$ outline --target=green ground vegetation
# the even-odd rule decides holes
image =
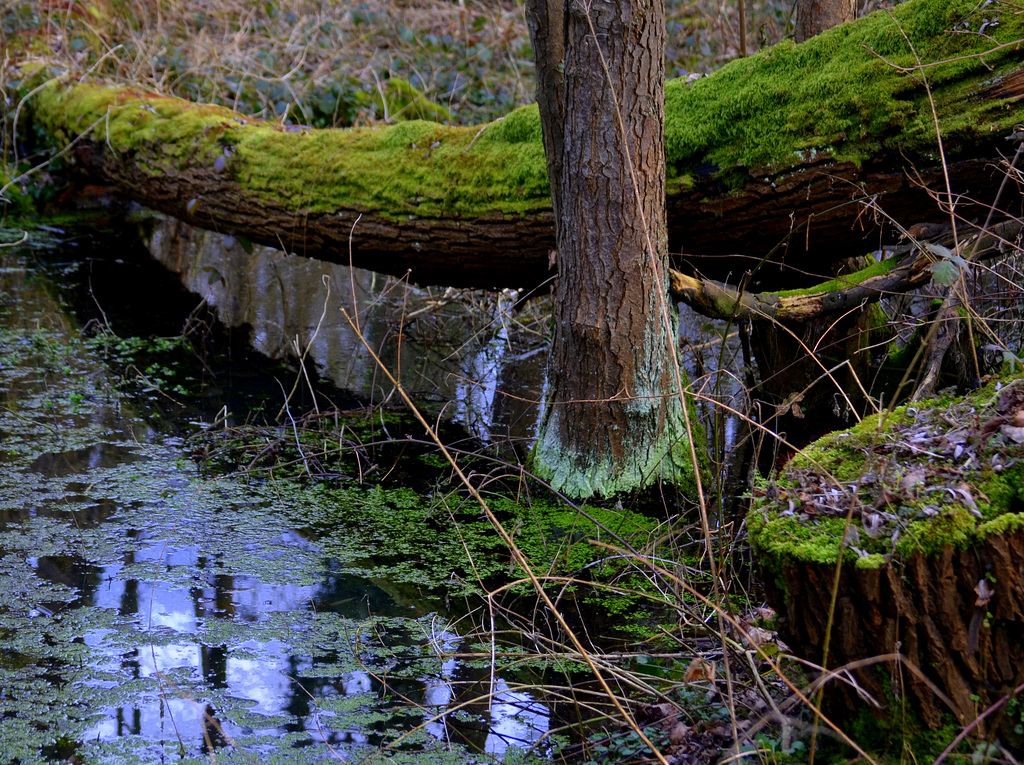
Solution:
[[[289,504],[303,507],[308,514],[295,521],[316,534],[327,551],[345,569],[466,596],[526,575],[513,564],[509,551],[473,499],[456,484],[449,484],[447,462],[440,462],[433,449],[383,437],[382,426],[394,434],[419,430],[413,419],[396,412],[360,412],[344,417],[333,439],[306,426],[297,435],[292,429],[259,427],[199,434],[193,440],[213,475],[241,470],[261,484],[268,480]],[[604,582],[622,575],[630,568],[630,560],[614,556],[593,542],[611,544],[627,550],[648,550],[663,531],[659,522],[650,516],[618,507],[580,506],[526,496],[518,500],[515,486],[487,493],[487,504],[540,575]],[[360,472],[388,476],[384,483],[359,481]],[[486,468],[487,462],[466,456],[463,469]],[[309,479],[309,467],[315,475],[331,475],[330,480]],[[608,595],[608,607],[613,610],[617,595]],[[533,590],[526,584],[515,589],[521,594]],[[301,497],[303,502],[291,502],[287,497]]]

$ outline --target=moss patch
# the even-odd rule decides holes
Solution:
[[[480,592],[482,587],[524,575],[512,566],[509,551],[473,502],[458,494],[426,496],[407,489],[359,488],[333,488],[325,485],[307,486],[289,482],[277,484],[280,501],[296,509],[292,522],[309,530],[340,571],[460,595]],[[537,574],[610,576],[615,570],[583,571],[607,554],[590,541],[599,540],[643,547],[653,534],[658,523],[648,517],[625,510],[584,507],[581,512],[564,505],[539,501],[521,504],[507,498],[495,498],[490,505],[522,551],[526,554]]]
[[[933,162],[938,157],[936,135],[923,77],[932,88],[947,151],[969,151],[971,144],[1009,130],[1020,113],[1005,100],[980,97],[962,82],[965,76],[982,73],[990,84],[1021,66],[1014,47],[978,59],[969,56],[1023,36],[1024,20],[1002,14],[993,39],[974,34],[991,14],[969,1],[917,0],[828,31],[799,46],[787,41],[751,57],[730,63],[712,76],[689,84],[673,80],[666,87],[669,177],[683,178],[699,165],[717,167],[721,173],[741,167],[757,174],[776,173],[800,161],[818,159],[851,162],[859,166],[876,155],[894,151]],[[952,61],[921,71],[899,71],[917,66],[914,50],[922,63]]]
[[[885,416],[871,416],[853,429],[825,436],[792,459],[776,481],[759,485],[747,520],[753,546],[775,569],[787,559],[820,563],[835,563],[841,547],[848,562],[856,561],[860,567],[874,567],[896,556],[906,558],[918,552],[935,556],[947,546],[963,549],[992,534],[1001,534],[1024,526],[1024,467],[1018,461],[1017,433],[1008,426],[1024,398],[1024,379],[995,381],[976,393],[960,398],[943,398],[899,408]]]
[[[4,189],[0,199],[0,220],[7,222],[8,218],[17,219],[27,216],[32,212],[33,206],[31,200],[16,181],[12,182],[12,178],[4,169],[0,167],[0,188]],[[9,239],[5,236],[4,243]]]
[[[527,107],[488,128],[460,128],[416,120],[389,127],[327,130],[291,128],[246,118],[227,109],[98,84],[54,84],[39,93],[33,106],[36,121],[57,145],[63,145],[91,127],[93,139],[150,173],[179,172],[196,164],[216,171],[273,204],[305,213],[331,213],[342,209],[372,210],[395,217],[475,217],[495,213],[518,215],[549,208],[549,191],[536,107]]]

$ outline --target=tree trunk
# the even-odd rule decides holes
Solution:
[[[824,695],[829,716],[876,731],[897,741],[954,722],[953,733],[973,722],[973,738],[985,737],[998,728],[1002,742],[1021,754],[1024,736],[1013,730],[1021,722],[1019,706],[977,720],[989,707],[1004,704],[1024,687],[1024,507],[1019,495],[1024,473],[1019,457],[1024,431],[1024,380],[991,385],[961,399],[938,399],[868,419],[853,429],[824,437],[793,458],[772,484],[759,487],[746,522],[756,560],[764,572],[766,595],[781,617],[780,633],[795,654],[831,669],[847,668],[829,682]]]
[[[891,727],[896,705],[906,702],[926,729],[941,728],[951,715],[958,727],[965,725],[1024,682],[1024,531],[993,535],[976,546],[961,550],[948,545],[935,555],[914,554],[910,559],[863,570],[845,565],[840,583],[828,664],[831,669],[883,655],[900,653],[902,664],[891,658],[853,669],[856,687],[839,678],[828,685],[825,695],[826,708],[833,719],[852,721],[871,714]],[[769,578],[767,593],[783,621],[785,638],[796,655],[820,663],[836,566],[795,560],[784,567],[785,589]],[[1005,718],[1000,714],[976,726],[972,739],[984,737]],[[1021,754],[1024,735],[1012,731],[1019,718],[1003,728],[1000,737],[1013,736],[1015,753]],[[978,594],[987,581],[998,594],[988,602]],[[911,716],[895,721],[896,727],[910,722]],[[865,693],[879,704],[875,707],[865,701]]]
[[[538,62],[538,96],[554,204],[559,269],[554,337],[548,379],[548,398],[532,460],[535,470],[557,489],[578,498],[635,490],[665,475],[675,480],[692,473],[686,453],[680,373],[673,372],[671,349],[677,339],[677,321],[667,297],[668,284],[664,168],[664,0],[624,0],[595,4],[571,0],[568,4],[531,0],[526,6]]]
[[[801,43],[828,29],[853,20],[856,14],[856,0],[797,0],[794,40]]]

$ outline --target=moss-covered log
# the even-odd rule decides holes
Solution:
[[[880,209],[904,224],[943,219],[943,214],[924,187],[946,193],[926,80],[931,89],[953,187],[962,214],[977,216],[967,199],[990,202],[1000,179],[1000,152],[1022,113],[1018,102],[1024,91],[1024,16],[1008,12],[980,35],[991,13],[968,0],[915,0],[825,33],[799,46],[786,42],[692,83],[673,81],[665,87],[669,249],[683,253],[676,265],[721,278],[768,260],[814,273],[828,272],[827,262],[861,252],[894,235]],[[26,110],[59,147],[92,128],[74,148],[83,166],[108,179],[139,202],[210,228],[228,229],[256,241],[331,260],[354,263],[421,282],[471,286],[532,286],[549,277],[554,236],[537,108],[529,106],[483,128],[457,128],[419,121],[376,129],[308,130],[257,122],[231,111],[117,87],[64,80],[55,82],[28,101]],[[752,259],[744,262],[725,256],[737,251]]]
[[[92,125],[91,133],[73,149],[80,165],[96,176],[107,179],[130,198],[199,226],[240,234],[251,240],[308,256],[347,264],[351,251],[353,265],[400,276],[411,270],[417,282],[481,287],[536,285],[549,275],[548,255],[553,243],[548,185],[535,111],[520,110],[493,124],[473,130],[417,120],[388,127],[339,130],[295,129],[244,117],[227,109],[106,85],[57,83],[35,96],[34,120],[60,142],[68,142]],[[539,256],[521,258],[520,251]]]
[[[768,595],[781,616],[783,637],[797,654],[833,669],[849,666],[855,685],[838,676],[827,685],[825,702],[840,719],[880,722],[898,741],[915,719],[922,728],[956,733],[1024,683],[1024,466],[1019,459],[1024,429],[1024,379],[999,387],[994,383],[972,396],[897,409],[882,422],[873,416],[853,430],[824,437],[790,462],[777,481],[760,487],[748,520],[751,542],[764,572]],[[994,733],[1019,752],[1024,739],[1013,732],[1020,720],[993,714],[974,728],[975,738]],[[904,660],[869,664],[863,660],[899,653]]]

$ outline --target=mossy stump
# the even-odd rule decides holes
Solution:
[[[913,735],[953,723],[959,731],[1024,684],[1024,414],[1024,380],[992,384],[969,397],[937,400],[869,418],[855,428],[820,439],[788,464],[777,480],[758,486],[748,521],[752,546],[765,577],[766,595],[780,616],[780,632],[795,654],[821,665],[823,661],[838,559],[842,556],[827,658],[828,669],[849,668],[826,685],[825,711],[838,721],[873,719],[889,734]],[[1024,737],[1013,732],[1022,720],[1004,706],[972,727],[973,738],[995,735],[1015,752],[1024,748]]]
[[[858,685],[881,705],[873,709],[858,690],[841,679],[831,682],[825,696],[828,709],[841,712],[837,719],[860,715],[867,709],[881,717],[891,717],[893,702],[905,698],[928,728],[942,727],[951,711],[959,724],[966,725],[1024,680],[1024,532],[993,536],[983,544],[961,551],[948,546],[938,555],[915,554],[905,561],[895,561],[873,568],[844,567],[837,600],[828,667],[833,668],[887,653],[899,653],[922,674],[890,661],[851,671]],[[782,565],[782,574],[789,589],[769,586],[769,596],[784,621],[786,639],[795,653],[815,662],[821,662],[835,565],[793,562]],[[986,607],[977,606],[976,585],[991,576],[1009,585],[999,588]],[[983,724],[976,727],[977,735],[986,735],[989,729]]]

